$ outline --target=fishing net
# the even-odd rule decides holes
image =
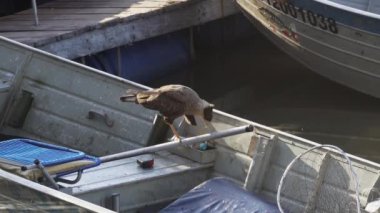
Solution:
[[[285,170],[281,178],[277,193],[277,204],[281,212],[291,213],[294,212],[360,212],[359,189],[359,183],[356,175],[352,167],[351,162],[346,153],[336,146],[328,145],[320,145],[311,148],[302,153],[292,160]]]

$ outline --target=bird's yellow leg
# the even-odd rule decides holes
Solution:
[[[175,128],[174,125],[170,124],[168,124],[170,127],[175,137],[180,141],[181,141],[181,137]]]
[[[178,132],[175,128],[173,124],[164,119],[164,121],[171,129],[173,133],[173,135],[172,139],[173,141],[173,137],[179,140],[179,142],[183,142],[181,140],[182,138]]]

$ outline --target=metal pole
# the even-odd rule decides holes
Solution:
[[[58,190],[59,188],[58,184],[57,184],[47,171],[46,171],[44,166],[41,164],[39,160],[35,160],[35,166],[40,169],[43,173],[44,176],[47,180],[54,188]]]
[[[38,26],[39,24],[38,16],[37,11],[37,5],[36,0],[32,0],[33,14],[34,12],[35,25]]]
[[[253,125],[247,125],[245,126],[237,127],[222,131],[218,132],[214,132],[201,135],[183,139],[179,141],[168,142],[151,146],[128,151],[101,157],[99,158],[102,163],[121,159],[125,158],[132,157],[144,154],[153,153],[159,151],[165,150],[176,147],[182,145],[190,145],[196,143],[203,142],[209,140],[230,136],[253,131]]]
[[[111,155],[100,157],[99,159],[101,163],[132,157],[140,155],[152,153],[176,147],[182,145],[189,145],[206,141],[220,138],[239,134],[248,132],[252,132],[254,127],[251,125],[245,125],[247,126],[236,127],[218,132],[214,132],[201,135],[182,139],[181,141],[176,141],[168,142],[147,147],[145,147]],[[31,165],[27,166],[21,166],[22,171],[28,170],[36,167],[36,165]]]

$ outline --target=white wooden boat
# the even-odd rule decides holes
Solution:
[[[163,212],[178,212],[178,205],[184,205],[181,198],[168,206],[169,203],[181,196],[186,196],[192,188],[206,181],[206,183],[190,192],[195,193],[206,186],[211,190],[213,183],[219,190],[230,184],[215,177],[223,177],[235,184],[219,195],[228,195],[234,192],[234,202],[230,203],[223,200],[218,203],[215,197],[205,205],[195,205],[208,197],[203,193],[201,197],[195,196],[198,200],[189,203],[194,206],[179,207],[185,212],[190,212],[192,208],[204,212],[212,212],[221,207],[223,211],[241,212],[248,206],[260,201],[247,199],[252,193],[271,203],[276,203],[276,196],[282,174],[291,161],[298,155],[318,144],[265,126],[215,110],[213,122],[194,127],[179,124],[178,129],[186,138],[183,143],[208,140],[209,149],[202,151],[197,148],[182,145],[178,146],[178,142],[172,142],[169,149],[163,150],[169,143],[157,144],[161,127],[153,112],[136,105],[127,105],[119,101],[119,97],[127,88],[148,89],[143,86],[73,62],[4,38],[0,36],[0,120],[1,124],[0,133],[4,135],[23,137],[80,150],[92,155],[99,156],[104,161],[98,166],[85,170],[77,183],[59,183],[59,189],[48,188],[46,178],[40,184],[8,172],[0,168],[0,210],[21,210],[82,212],[86,211],[107,212],[106,208],[124,212],[155,212],[163,208]],[[296,187],[295,183],[311,183],[313,193],[308,196],[296,190],[286,197],[286,202],[298,209],[311,206],[318,211],[333,212],[347,206],[344,202],[349,201],[355,203],[356,182],[349,173],[348,164],[337,152],[318,149],[312,156],[323,156],[322,165],[317,166],[306,161],[296,167],[296,171],[291,171],[292,188]],[[349,155],[353,169],[358,177],[358,197],[362,209],[380,196],[380,165],[354,156]],[[154,167],[149,169],[140,168],[136,161],[146,157],[154,157]],[[64,178],[75,179],[75,174],[68,174]],[[14,167],[16,173],[21,171],[19,167]],[[342,176],[334,176],[338,170]],[[246,198],[239,200],[240,194]]]
[[[251,21],[268,39],[285,52],[314,71],[332,80],[354,89],[379,98],[380,94],[380,24],[380,4],[374,0],[302,0],[236,0],[241,9]]]

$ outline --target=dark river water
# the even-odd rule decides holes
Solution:
[[[380,100],[358,92],[333,82],[311,71],[278,49],[259,33],[253,33],[253,35],[235,42],[228,42],[224,45],[212,48],[208,47],[196,49],[195,59],[193,64],[186,68],[191,74],[184,83],[194,88],[201,96],[215,104],[218,109],[262,124],[277,128],[320,143],[337,145],[347,152],[375,161],[380,162]]]

